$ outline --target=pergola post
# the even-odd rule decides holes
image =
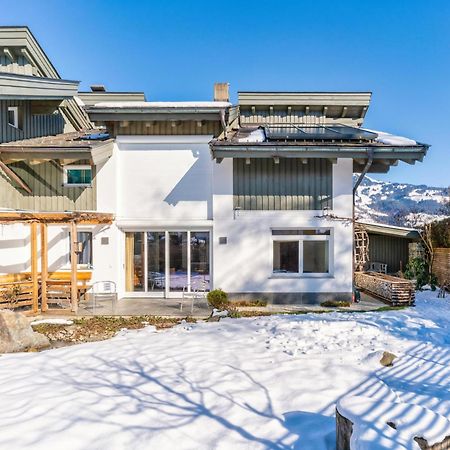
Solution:
[[[38,254],[37,231],[38,226],[37,222],[31,222],[30,227],[30,236],[31,258],[31,270],[32,292],[32,312],[36,314],[39,310],[39,291],[38,268]]]
[[[78,309],[78,293],[77,270],[77,255],[76,251],[77,239],[77,229],[76,222],[72,220],[70,230],[70,250],[71,272],[71,310],[76,313]]]
[[[47,298],[47,290],[48,268],[48,244],[47,223],[41,223],[40,231],[41,233],[41,308],[42,312],[48,311]]]

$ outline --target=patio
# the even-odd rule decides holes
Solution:
[[[202,319],[209,317],[211,313],[211,309],[208,305],[206,299],[199,299],[195,300],[193,309],[191,313],[191,299],[173,298],[175,299],[145,297],[139,298],[123,298],[113,303],[112,297],[106,297],[99,300],[95,303],[90,298],[85,302],[80,303],[77,315],[82,316],[100,315],[103,316],[122,316],[145,315],[172,317],[183,317],[190,316],[195,318]],[[368,294],[362,293],[360,302],[347,307],[339,308],[325,308],[319,305],[276,305],[270,304],[264,307],[239,307],[240,311],[273,313],[285,313],[314,312],[327,310],[332,311],[338,310],[351,312],[358,311],[372,311],[385,306],[386,304]],[[184,306],[180,309],[181,302]]]

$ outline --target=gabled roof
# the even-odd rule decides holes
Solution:
[[[13,58],[18,56],[25,57],[28,62],[33,66],[33,73],[28,75],[37,77],[41,77],[60,80],[61,78],[59,74],[27,26],[4,26],[0,28],[0,50],[6,55]],[[64,100],[60,108],[61,111],[68,121],[75,129],[79,130],[93,127],[91,123],[81,107],[77,104],[73,98]]]

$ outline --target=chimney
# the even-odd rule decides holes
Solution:
[[[214,101],[228,102],[229,100],[229,83],[215,83],[214,86]]]
[[[92,92],[105,92],[106,90],[104,85],[91,85],[90,87]]]

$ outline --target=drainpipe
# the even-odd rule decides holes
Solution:
[[[355,273],[355,198],[357,189],[370,169],[372,165],[374,157],[374,149],[368,149],[367,152],[368,159],[364,168],[357,180],[353,188],[353,196],[352,215],[353,235],[352,270],[352,275],[353,279],[352,280],[353,290],[352,294],[354,297],[355,287],[354,275]]]
[[[373,162],[374,154],[374,150],[372,149],[368,149],[367,151],[368,159],[366,164],[364,168],[356,182],[354,187],[353,188],[353,198],[355,198],[356,191],[359,186],[368,172]]]

